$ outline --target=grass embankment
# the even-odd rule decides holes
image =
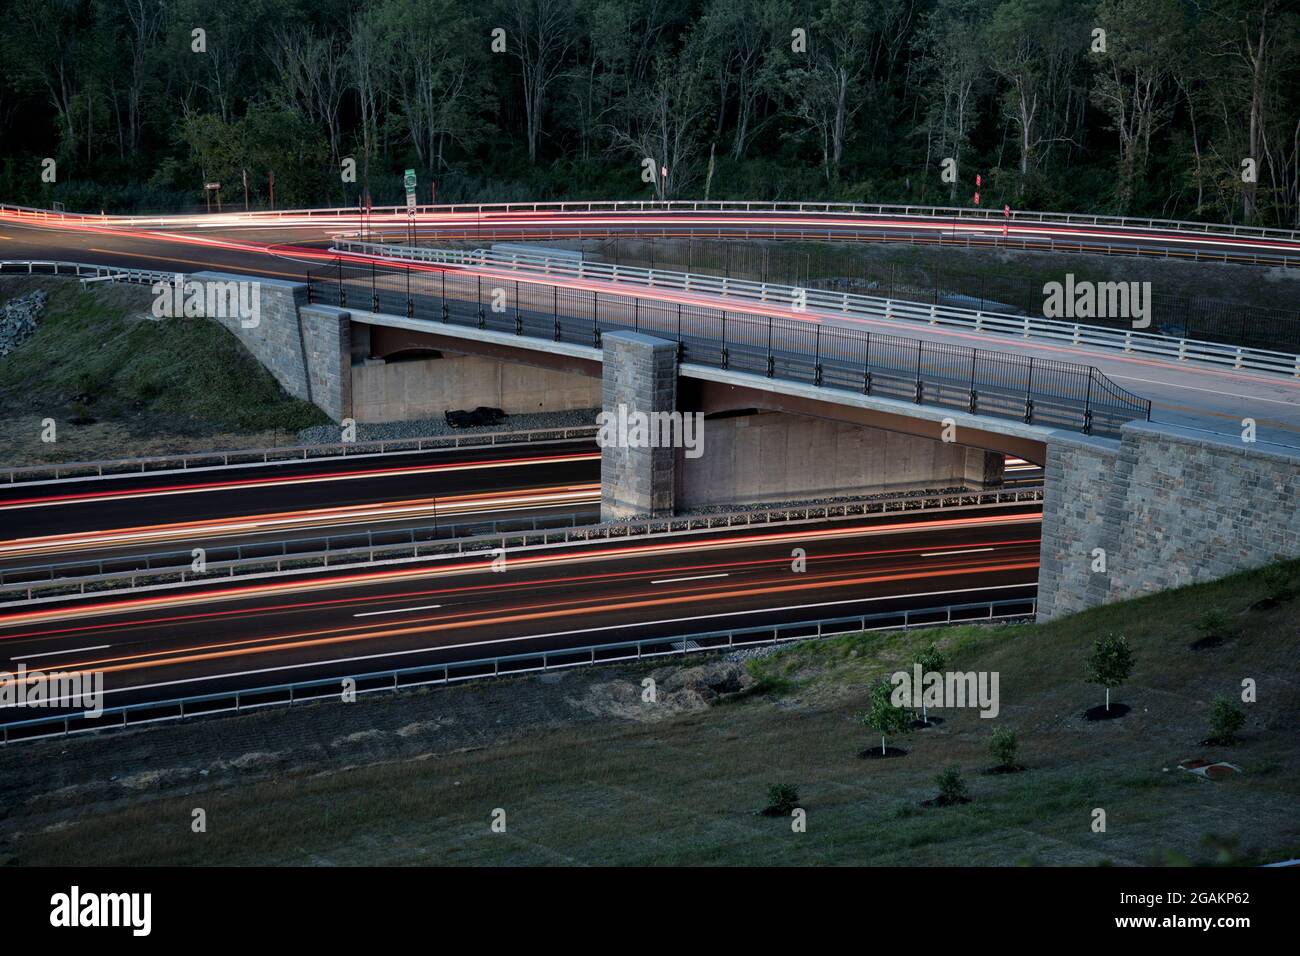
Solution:
[[[1274,859],[1300,855],[1300,736],[1300,599],[1256,610],[1267,583],[1255,572],[1088,612],[1049,624],[867,634],[799,644],[751,664],[759,685],[706,710],[651,721],[609,717],[537,729],[536,723],[511,728],[501,702],[545,700],[581,713],[593,679],[626,683],[624,699],[638,699],[644,669],[587,670],[407,697],[16,748],[0,753],[0,776],[11,783],[58,768],[48,787],[8,793],[0,852],[16,863],[345,864],[475,863],[688,864],[1134,864]],[[1002,715],[990,721],[971,711],[942,711],[944,724],[892,741],[911,751],[905,758],[867,761],[855,755],[878,740],[855,720],[871,683],[937,640],[953,669],[999,671]],[[1103,699],[1102,688],[1084,682],[1085,661],[1098,634],[1126,634],[1136,653],[1132,677],[1112,697],[1133,707],[1123,719],[1089,724],[1080,714]],[[1237,746],[1205,746],[1211,698],[1237,695],[1245,677],[1258,681],[1258,696]],[[807,814],[807,833],[793,833],[788,819],[757,816],[771,783],[794,783]],[[988,741],[993,727],[1011,728],[1019,738],[1022,773],[989,775]],[[961,768],[973,801],[956,807],[921,807],[936,794],[935,776],[951,764]],[[1192,651],[1201,616],[1212,607],[1226,611],[1236,635],[1211,650]],[[1188,757],[1227,759],[1245,768],[1241,776],[1210,782],[1176,769]],[[456,722],[484,734],[476,746],[457,748]],[[208,833],[189,832],[194,807],[206,809]],[[507,833],[489,831],[494,807],[507,811]],[[411,722],[421,713],[439,713],[437,731]],[[1107,832],[1091,832],[1095,808],[1107,812]],[[1300,561],[1286,565],[1292,588],[1300,584]],[[242,753],[250,773],[231,774]],[[483,705],[466,718],[465,701]]]
[[[50,295],[36,333],[14,352],[0,360],[0,446],[3,464],[29,464],[289,443],[298,429],[327,421],[313,405],[290,397],[235,337],[215,322],[197,319],[154,320],[151,315],[152,293],[145,287],[102,284],[83,289],[71,278],[0,278],[0,304],[39,287]],[[55,419],[57,441],[42,442],[42,419]]]

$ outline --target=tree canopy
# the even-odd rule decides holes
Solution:
[[[352,204],[369,191],[376,203],[400,203],[402,169],[418,169],[422,202],[436,179],[438,200],[689,197],[971,204],[976,173],[983,174],[983,203],[1300,227],[1300,12],[1291,0],[485,0],[0,0],[0,197],[7,201],[124,210],[200,206],[204,181],[220,181],[226,206],[243,204],[267,205],[272,173],[279,205]],[[47,157],[58,164],[54,183],[41,179]]]

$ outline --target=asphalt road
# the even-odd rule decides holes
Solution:
[[[222,586],[156,590],[123,597],[67,599],[0,612],[0,670],[12,673],[19,668],[104,673],[107,706],[367,673],[419,665],[639,639],[1012,597],[1031,598],[1036,588],[1041,517],[1034,504],[988,510],[693,534],[653,539],[522,550],[504,556],[504,570],[493,571],[494,555],[461,556],[369,568],[361,572],[330,571],[271,577]],[[46,715],[46,711],[29,708],[0,712],[0,722]],[[806,570],[793,570],[797,547],[807,554]]]
[[[373,532],[381,537],[414,528],[598,512],[599,451],[592,440],[482,447],[315,460],[0,486],[0,573],[52,563],[84,562],[204,547],[210,560],[221,560],[225,549],[284,539]]]
[[[1232,261],[1293,261],[1300,253],[1300,240],[1184,232],[1162,228],[1100,226],[1068,221],[1041,222],[956,220],[940,216],[914,216],[780,211],[729,212],[657,211],[538,212],[454,211],[420,211],[414,222],[419,238],[434,240],[528,241],[621,236],[841,239],[867,241],[954,242],[979,246],[1154,255],[1163,258],[1208,255]],[[317,241],[329,235],[361,230],[400,237],[408,233],[409,221],[405,213],[380,211],[369,216],[310,216],[288,213],[275,217],[234,212],[200,216],[80,218],[36,222],[65,231],[80,230],[99,237],[172,234],[172,242],[187,242],[192,248],[206,243],[210,255],[223,238],[252,244],[300,243]],[[4,227],[33,224],[32,218],[11,214],[0,219]]]

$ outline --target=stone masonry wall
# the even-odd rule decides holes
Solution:
[[[1117,451],[1068,440],[1049,444],[1038,615],[1043,621],[1087,607],[1213,579],[1300,553],[1300,454],[1210,436],[1183,428],[1142,422],[1125,426]],[[1106,549],[1106,571],[1093,572],[1092,548]]]
[[[670,412],[676,410],[676,343],[637,333],[617,332],[603,336],[602,404],[605,412],[616,413],[620,405],[637,412]],[[601,451],[602,520],[641,515],[672,515],[675,505],[675,448],[632,448],[606,444]]]
[[[190,275],[191,280],[221,282],[257,282],[259,311],[256,324],[249,327],[237,316],[214,316],[210,317],[232,332],[273,375],[289,394],[314,403],[336,421],[351,415],[350,324],[347,312],[307,306],[307,287],[305,283],[216,272],[201,272]]]

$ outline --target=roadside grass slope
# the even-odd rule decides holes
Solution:
[[[299,429],[328,421],[312,404],[290,397],[263,366],[231,334],[215,322],[194,319],[152,320],[152,293],[145,287],[102,284],[84,290],[72,278],[0,277],[0,303],[39,287],[49,294],[45,313],[33,336],[14,352],[0,359],[0,439],[6,464],[122,456],[199,448],[232,447],[274,442],[277,430],[283,443]],[[58,422],[58,441],[41,442],[41,420],[48,417]],[[95,419],[94,423],[72,424],[76,419]]]
[[[436,731],[420,738],[398,730],[414,706],[440,706],[454,723],[458,701],[489,694],[574,695],[590,670],[438,691],[403,701],[334,705],[114,736],[28,745],[0,751],[0,776],[38,772],[48,759],[61,761],[60,787],[14,802],[0,819],[0,856],[18,864],[744,864],[1113,865],[1255,862],[1300,856],[1300,735],[1300,598],[1257,608],[1268,587],[1263,573],[1256,571],[1075,615],[1052,623],[860,634],[790,646],[748,664],[759,680],[754,690],[701,711],[650,722],[608,718],[494,734],[487,712],[482,745],[456,748]],[[948,653],[950,669],[999,671],[1002,714],[990,721],[971,711],[934,711],[945,723],[892,741],[911,752],[898,760],[862,760],[856,754],[879,740],[857,721],[871,683],[909,662],[932,642]],[[272,749],[318,722],[347,719],[356,732],[264,772],[201,779],[193,768],[204,736],[235,733],[246,750]],[[1123,719],[1089,724],[1080,715],[1103,699],[1103,689],[1085,682],[1085,663],[1095,638],[1109,632],[1126,634],[1136,654],[1132,678],[1111,696],[1133,708]],[[109,765],[125,776],[165,769],[166,755],[189,764],[182,793],[161,783],[85,804],[71,796]],[[1245,677],[1259,684],[1239,745],[1206,747],[1210,701],[1218,693],[1236,698]],[[793,783],[807,815],[807,833],[793,833],[788,819],[757,816],[773,783]],[[1022,773],[989,775],[988,740],[993,727],[1009,727],[1019,738]],[[937,794],[936,775],[951,764],[961,768],[973,802],[939,809],[920,805]],[[1200,619],[1210,608],[1225,611],[1237,635],[1209,650],[1192,651]],[[1229,760],[1245,769],[1240,776],[1211,783],[1176,768],[1190,756]],[[638,693],[647,668],[606,668],[600,680],[624,680]],[[385,760],[383,745],[401,737],[418,745]],[[190,832],[193,808],[207,811],[207,833]],[[1300,587],[1300,560],[1283,564],[1293,591]],[[505,810],[506,832],[491,832],[491,813]],[[1095,809],[1106,811],[1106,832],[1091,830]],[[77,766],[100,767],[77,783]]]

